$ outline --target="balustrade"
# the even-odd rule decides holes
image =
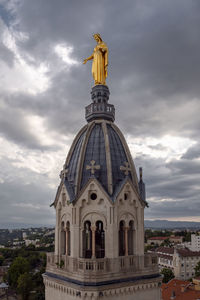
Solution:
[[[113,121],[114,119],[115,113],[115,109],[113,105],[112,104],[104,103],[92,103],[86,107],[85,112],[86,118],[88,118],[92,117],[93,114],[98,115],[102,115],[109,116]]]
[[[131,256],[123,256],[116,258],[103,258],[95,259],[73,258],[66,255],[58,256],[53,253],[47,253],[47,270],[54,268],[59,268],[68,272],[76,273],[82,274],[82,273],[86,274],[99,273],[99,274],[106,273],[119,273],[122,271],[126,271],[127,273],[142,270],[146,270],[154,268],[157,269],[157,256],[151,253],[146,254],[143,256],[129,255]]]

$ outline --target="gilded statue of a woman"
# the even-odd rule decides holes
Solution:
[[[108,48],[105,42],[104,43],[99,33],[97,33],[93,35],[93,36],[97,43],[97,44],[92,55],[84,60],[83,64],[84,64],[89,60],[93,60],[92,69],[92,73],[95,83],[95,85],[101,84],[105,85],[106,83],[107,72],[108,60]]]

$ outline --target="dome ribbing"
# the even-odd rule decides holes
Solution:
[[[64,182],[69,194],[71,203],[73,202],[87,183],[90,178],[96,178],[114,202],[116,193],[122,183],[127,179],[130,179],[138,192],[138,183],[135,169],[129,149],[122,134],[116,125],[109,121],[105,120],[94,120],[82,128],[76,137],[69,152],[64,168],[65,177],[64,175],[63,178]]]

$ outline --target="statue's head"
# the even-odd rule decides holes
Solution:
[[[102,39],[99,33],[97,33],[93,35],[94,38],[98,43],[99,39],[102,43]]]

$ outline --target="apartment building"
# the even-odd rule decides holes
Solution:
[[[200,235],[192,234],[191,237],[191,245],[190,250],[193,251],[200,251]]]
[[[174,272],[175,278],[183,280],[186,280],[191,278],[194,277],[195,273],[195,268],[197,264],[200,260],[200,252],[190,250],[185,248],[186,249],[179,249],[172,247],[173,248],[165,247],[160,247],[156,249],[155,250],[155,251],[158,255],[158,261],[160,270],[164,268],[170,268]]]

